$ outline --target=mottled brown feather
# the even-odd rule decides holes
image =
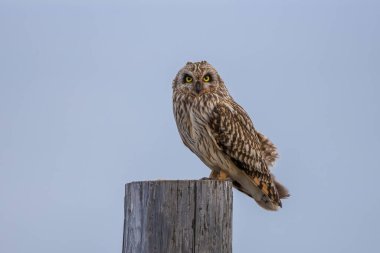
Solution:
[[[265,155],[260,149],[261,143],[251,121],[246,113],[235,104],[235,108],[231,108],[229,104],[219,103],[214,109],[212,116],[210,119],[210,126],[213,131],[214,138],[223,151],[229,156],[238,168],[242,170],[251,177],[253,183],[267,196],[274,202],[281,206],[281,203],[279,195],[265,160]],[[239,111],[235,111],[236,107],[240,109]],[[234,133],[239,133],[238,135],[234,135]]]

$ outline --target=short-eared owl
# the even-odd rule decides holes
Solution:
[[[280,199],[289,196],[287,189],[275,180],[269,169],[277,157],[276,149],[272,142],[254,128],[252,121],[242,107],[237,104],[230,95],[223,81],[215,69],[205,61],[193,63],[189,62],[179,71],[173,82],[173,110],[178,130],[184,144],[194,153],[212,170],[210,178],[220,180],[231,179],[234,186],[254,199],[262,207],[269,210],[276,210],[282,206]]]

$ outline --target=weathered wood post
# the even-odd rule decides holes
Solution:
[[[125,204],[123,246],[123,253],[232,253],[232,190],[231,183],[211,180],[194,180],[184,181],[156,181],[134,182],[126,184],[125,193]]]

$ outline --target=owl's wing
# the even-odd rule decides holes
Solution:
[[[256,131],[256,132],[261,143],[261,148],[265,155],[265,161],[266,161],[268,166],[270,167],[273,166],[274,163],[278,156],[277,150],[273,143],[266,137],[262,134],[260,132]]]
[[[229,103],[229,100],[216,105],[211,116],[209,125],[212,131],[213,136],[217,144],[224,153],[229,156],[235,165],[249,176],[251,180],[262,192],[266,196],[272,201],[278,205],[281,206],[280,198],[273,179],[268,168],[268,165],[265,159],[265,155],[261,147],[260,137],[255,130],[252,122],[246,112],[238,105]],[[248,194],[244,189],[240,189],[244,192]]]
[[[278,157],[277,149],[276,148],[274,144],[265,136],[259,132],[255,129],[251,120],[243,108],[238,104],[234,101],[232,101],[231,105],[234,110],[240,115],[244,115],[242,118],[242,123],[247,127],[248,131],[255,132],[255,134],[257,134],[258,139],[260,143],[260,148],[264,157],[264,158],[267,163],[268,167],[273,166],[273,164]]]

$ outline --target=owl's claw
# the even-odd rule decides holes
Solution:
[[[213,179],[208,177],[204,177],[199,180],[213,180]]]

